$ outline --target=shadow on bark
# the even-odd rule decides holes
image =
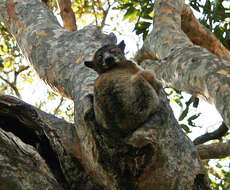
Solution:
[[[44,112],[11,96],[0,96],[0,156],[2,161],[0,163],[1,172],[0,177],[0,185],[1,189],[54,189],[83,189],[87,190],[112,189],[122,189],[126,190],[133,189],[156,189],[161,190],[170,189],[175,190],[186,189],[209,189],[207,178],[200,162],[196,148],[178,126],[165,97],[162,100],[159,109],[148,121],[126,138],[120,138],[118,134],[109,132],[100,128],[95,122],[93,112],[89,113],[85,120],[86,125],[84,126],[88,136],[79,138],[73,125]],[[84,129],[78,126],[77,129]],[[78,139],[88,139],[84,141]]]

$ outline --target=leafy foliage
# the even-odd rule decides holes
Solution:
[[[197,0],[190,0],[190,5],[196,12],[202,13],[202,17],[200,18],[200,22],[214,33],[216,36],[223,44],[226,48],[230,49],[230,6],[224,6],[228,0],[207,0],[202,4],[203,1]],[[143,35],[143,40],[147,36],[153,19],[154,14],[153,10],[154,6],[154,0],[120,0],[117,9],[125,10],[126,12],[124,18],[129,20],[131,22],[136,22],[134,30],[137,35]]]
[[[153,14],[154,1],[152,0],[121,0],[116,8],[117,9],[126,10],[126,12],[124,16],[124,19],[128,19],[131,22],[135,21],[136,22],[134,30],[135,31],[137,35],[142,34],[143,35],[143,39],[145,39],[149,31],[149,29],[152,23],[154,12]]]
[[[17,81],[19,77],[20,79],[20,74],[29,68],[24,64],[20,64],[22,60],[22,55],[13,38],[10,33],[8,33],[5,27],[1,22],[0,24],[0,74],[1,72],[0,79],[0,93],[2,94],[7,93],[21,97],[20,93],[17,86]]]
[[[197,127],[194,121],[195,120],[202,114],[200,113],[192,113],[191,111],[191,107],[196,108],[197,108],[199,103],[199,99],[193,96],[190,96],[187,101],[184,99],[187,99],[187,97],[185,98],[181,91],[176,90],[174,89],[168,88],[167,90],[166,88],[166,93],[170,101],[175,103],[181,108],[181,112],[179,118],[178,116],[178,121],[180,125],[180,126],[186,133],[190,133],[192,132],[191,128],[193,127]]]
[[[209,174],[211,181],[211,185],[213,190],[229,190],[230,188],[230,174],[228,170],[229,170],[229,163],[227,159],[219,159],[214,161],[212,160],[207,160],[203,161],[203,164],[205,168]]]
[[[87,24],[93,24],[94,23],[102,29],[104,27],[107,16],[110,9],[113,4],[111,0],[101,0],[97,1],[93,0],[85,0],[77,1],[79,0],[74,0],[72,3],[72,8],[75,14],[77,23],[78,22],[81,22],[81,25],[84,26]]]

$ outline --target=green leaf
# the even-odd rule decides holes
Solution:
[[[195,123],[192,121],[196,119],[200,116],[200,112],[199,114],[196,114],[192,116],[189,118],[188,119],[188,124],[191,126],[196,127]]]
[[[150,16],[151,12],[152,14],[153,8],[149,8],[145,7],[142,9],[141,16],[142,18],[147,19],[153,20],[151,19],[154,19]]]
[[[183,128],[186,133],[191,133],[191,131],[188,126],[184,124],[180,124],[180,128],[181,126],[182,130]]]
[[[121,4],[118,6],[113,8],[113,10],[117,10],[122,9],[120,10],[127,9],[129,7],[133,6],[133,4],[131,3],[123,3],[125,4]]]
[[[195,98],[193,102],[193,107],[196,108],[198,107],[199,103],[199,98]]]
[[[210,12],[211,8],[211,4],[209,0],[206,0],[206,2],[204,6],[203,13],[204,14],[208,14]]]
[[[194,97],[192,95],[189,100],[185,103],[188,108],[193,101]]]
[[[220,163],[217,163],[216,166],[218,168],[222,168],[224,166],[220,165]]]
[[[4,68],[3,61],[2,57],[0,55],[0,68]]]
[[[145,39],[146,35],[147,37],[149,26],[152,24],[149,22],[143,21],[139,21],[135,26],[134,30],[135,30],[137,35],[142,34],[143,34],[143,39]]]
[[[183,105],[180,98],[177,98],[173,100],[181,107],[182,109],[183,107]]]
[[[124,19],[129,19],[130,22],[134,21],[137,17],[138,15],[138,10],[132,6],[129,8],[128,9],[125,14],[124,17]]]
[[[181,121],[187,116],[188,112],[188,107],[186,107],[186,108],[181,114],[178,120]]]
[[[219,39],[222,38],[223,34],[223,32],[221,28],[219,28],[221,27],[217,25],[214,29],[215,36]]]
[[[190,4],[192,7],[193,8],[197,11],[200,12],[200,11],[199,7],[197,3],[192,1],[191,3],[190,1]]]

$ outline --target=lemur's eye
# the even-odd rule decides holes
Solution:
[[[110,49],[110,53],[114,54],[116,51],[116,49]]]

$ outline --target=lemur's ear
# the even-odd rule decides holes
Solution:
[[[94,67],[94,62],[92,61],[86,61],[84,62],[85,66],[86,66],[93,69]]]
[[[118,45],[118,46],[121,50],[124,54],[125,46],[126,46],[124,40],[122,40]]]

